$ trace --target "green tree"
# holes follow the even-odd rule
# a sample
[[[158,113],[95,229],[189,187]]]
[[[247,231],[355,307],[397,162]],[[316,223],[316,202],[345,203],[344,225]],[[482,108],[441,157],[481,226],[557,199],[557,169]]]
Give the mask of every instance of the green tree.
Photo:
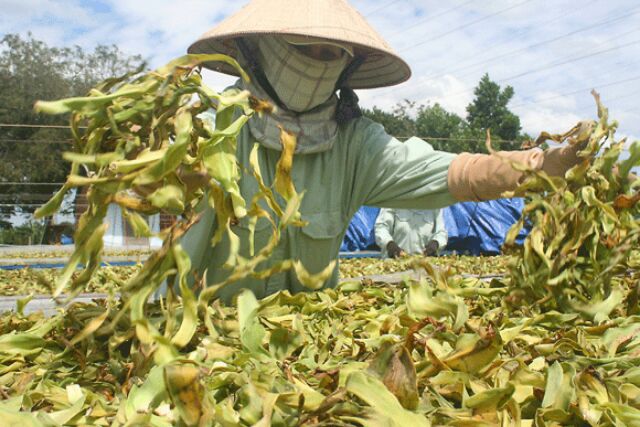
[[[417,131],[420,136],[426,136],[436,138],[450,138],[459,132],[463,123],[463,119],[459,116],[444,109],[440,104],[437,103],[432,106],[420,106],[416,119],[416,127]]]
[[[386,111],[374,106],[371,110],[364,110],[364,115],[383,125],[388,134],[398,137],[420,136],[432,145],[434,149],[456,153],[464,152],[479,153],[486,153],[486,130],[491,128],[492,148],[500,150],[518,150],[523,141],[532,139],[529,135],[521,133],[520,118],[510,111],[507,106],[514,94],[513,88],[509,86],[503,89],[485,74],[475,89],[475,99],[467,107],[467,115],[466,120],[458,115],[448,111],[437,103],[430,106],[418,105],[414,102],[406,100],[396,105],[391,111]]]
[[[49,100],[72,96],[81,96],[101,80],[136,69],[144,63],[141,57],[124,55],[116,46],[98,46],[90,53],[77,46],[69,48],[51,47],[29,35],[25,38],[15,34],[8,34],[0,39],[0,117],[0,123],[7,124],[48,125],[67,125],[69,120],[65,117],[40,115],[33,112],[34,102],[39,99]],[[45,185],[39,187],[2,185],[3,182],[38,183],[63,182],[70,166],[60,157],[71,134],[67,129],[16,127],[0,127],[0,207],[5,214],[12,210],[3,205],[14,203],[37,204],[43,202],[55,188]],[[32,211],[34,206],[25,206],[23,211]]]
[[[412,117],[412,112],[416,107],[416,103],[406,100],[396,104],[391,112],[384,111],[375,106],[371,109],[363,109],[363,115],[382,125],[388,134],[400,138],[405,138],[416,135],[416,125],[415,121]]]
[[[502,140],[513,141],[517,140],[520,136],[521,125],[519,117],[510,111],[507,106],[514,94],[514,90],[510,85],[501,90],[499,85],[491,80],[488,74],[485,74],[474,91],[475,98],[467,107],[467,121],[472,128],[485,131],[490,128],[492,136]]]
[[[421,106],[416,117],[416,127],[417,133],[421,138],[425,139],[432,145],[434,149],[443,151],[456,152],[468,151],[466,144],[459,140],[465,125],[465,121],[459,116],[444,109],[440,104],[437,103],[431,106]]]

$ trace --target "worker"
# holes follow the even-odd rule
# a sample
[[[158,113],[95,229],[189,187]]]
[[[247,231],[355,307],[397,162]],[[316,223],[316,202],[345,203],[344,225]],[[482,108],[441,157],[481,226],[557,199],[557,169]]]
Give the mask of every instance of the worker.
[[[251,170],[249,158],[255,143],[259,145],[257,156],[265,185],[272,185],[281,151],[280,126],[297,135],[297,144],[290,175],[297,189],[305,192],[299,209],[306,226],[282,230],[280,242],[270,258],[259,266],[260,270],[272,267],[285,260],[299,260],[312,275],[322,271],[338,256],[339,248],[350,218],[362,205],[408,209],[437,209],[462,201],[475,201],[499,198],[504,191],[515,189],[523,177],[502,158],[523,163],[552,175],[561,175],[578,162],[577,149],[572,146],[544,151],[537,149],[488,155],[434,151],[423,140],[414,137],[402,142],[387,134],[382,126],[362,116],[354,90],[392,86],[408,80],[411,74],[409,67],[346,0],[254,0],[203,35],[188,48],[189,53],[221,53],[235,57],[251,77],[250,81],[238,80],[235,85],[277,106],[275,113],[252,116],[237,138],[237,157],[241,170]],[[216,228],[214,211],[208,206],[200,219],[183,238],[183,245],[190,255],[195,273],[203,275],[207,285],[223,282],[231,273],[223,266],[228,258],[230,243],[226,238],[212,248],[210,239]],[[306,290],[292,269],[277,273],[266,279],[246,278],[223,288],[216,295],[227,302],[242,289],[250,289],[259,298],[285,289],[293,293]],[[250,257],[249,239],[252,235],[256,252],[266,244],[272,232],[269,221],[259,218],[253,232],[246,216],[231,227],[241,242],[240,255]],[[259,189],[255,179],[246,176],[239,182],[241,195],[248,201]],[[222,62],[208,62],[206,68],[237,76],[235,69]],[[334,287],[338,282],[337,265],[324,287]]]
[[[445,249],[447,242],[447,233],[442,209],[428,210],[390,209],[381,209],[375,224],[375,236],[376,244],[381,248],[383,256],[391,258],[397,258],[408,254],[413,255],[435,256],[440,249]]]

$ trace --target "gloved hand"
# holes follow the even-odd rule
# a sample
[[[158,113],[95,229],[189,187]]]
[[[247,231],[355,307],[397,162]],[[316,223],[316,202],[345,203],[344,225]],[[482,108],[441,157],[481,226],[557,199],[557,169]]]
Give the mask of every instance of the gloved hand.
[[[397,245],[394,241],[390,241],[387,245],[386,249],[389,257],[394,259],[405,255],[405,254],[404,250]]]
[[[565,172],[578,163],[580,159],[577,155],[580,146],[576,145],[543,150],[535,149],[521,151],[502,151],[490,155],[480,154],[461,153],[451,163],[448,173],[448,181],[449,191],[457,201],[478,201],[499,199],[505,191],[512,191],[520,184],[523,177],[523,173],[513,168],[506,160],[525,165],[534,170],[541,170],[552,176],[563,176]]]
[[[439,248],[439,243],[435,240],[430,240],[425,247],[422,253],[426,256],[435,256]]]
[[[570,131],[560,136],[551,136],[545,133],[538,139],[537,143],[548,139],[552,139],[558,142],[571,138],[583,142],[545,150],[533,149],[521,151],[501,151],[489,155],[464,153],[459,154],[450,164],[448,172],[448,187],[451,194],[458,201],[477,201],[499,199],[505,191],[513,191],[520,184],[524,174],[511,166],[510,162],[528,166],[532,170],[544,171],[548,176],[563,176],[572,167],[576,165],[582,160],[577,153],[584,148],[588,141],[588,136],[596,123],[592,121],[586,121],[580,123]]]

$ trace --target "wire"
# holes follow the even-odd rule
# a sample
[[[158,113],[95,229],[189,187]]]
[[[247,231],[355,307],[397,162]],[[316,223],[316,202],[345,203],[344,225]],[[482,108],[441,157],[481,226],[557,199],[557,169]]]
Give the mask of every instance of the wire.
[[[512,80],[541,71],[543,71],[577,61],[610,52],[621,48],[639,44],[640,40],[634,40],[634,41],[623,44],[584,55],[572,58],[572,59],[560,61],[555,63],[552,63],[542,67],[524,72],[499,80],[501,81]]]
[[[20,203],[15,203],[13,204],[0,204],[0,207],[12,207],[17,206],[21,207],[25,206],[32,207],[37,207],[44,206],[44,204],[38,204]]]
[[[30,183],[22,182],[24,183],[16,182],[4,182],[0,181],[0,185],[64,185],[64,183]],[[419,136],[417,137],[424,139],[426,138],[438,140],[445,140],[466,141],[475,141],[481,139],[465,139],[453,138],[449,138],[427,137]],[[396,138],[411,138],[408,136],[393,136]],[[47,142],[43,141],[34,140],[31,142]],[[0,139],[0,143],[7,140]],[[504,141],[507,142],[518,142],[516,141]],[[28,140],[24,140],[20,142],[26,141],[30,141]]]
[[[488,59],[460,67],[451,69],[446,72],[435,75],[427,78],[427,81],[436,79],[453,73],[482,65],[528,50],[534,49],[544,45],[552,43],[567,37],[569,37],[582,32],[589,31],[595,28],[622,20],[634,15],[640,7],[640,6],[630,10],[635,10],[634,12],[625,14],[612,19],[600,21],[559,36],[539,42],[489,58]]]
[[[418,43],[403,49],[398,52],[402,53],[415,48],[439,39],[448,35],[456,32],[499,15],[521,6],[525,4],[529,3],[534,0],[526,0],[514,5],[513,5],[477,19],[466,24],[445,32],[433,37],[429,38]]]
[[[523,101],[517,104],[510,106],[510,108],[517,108],[525,105],[534,104],[538,104],[542,102],[559,98],[589,91],[594,88],[600,89],[617,85],[633,81],[640,80],[640,76],[636,76],[634,77],[609,83],[600,85],[593,85],[588,87],[573,91],[560,94],[539,99],[532,101]],[[627,95],[623,96],[627,98]]]
[[[528,75],[555,68],[564,65],[599,55],[633,45],[640,44],[640,40],[634,40],[634,41],[606,49],[594,52],[569,59],[550,63],[542,67],[517,74],[494,81],[497,83],[502,83],[520,78]],[[475,87],[473,88],[469,88],[447,95],[447,97],[452,97],[457,96],[474,91]]]
[[[24,206],[31,207],[38,207],[46,205],[44,203],[40,204],[34,203],[6,203],[4,204],[0,204],[0,207],[12,207],[16,206],[20,207]],[[87,204],[74,204],[73,202],[71,203],[74,207],[78,208],[82,208],[90,206]],[[69,209],[67,208],[62,208],[65,209]]]
[[[421,136],[413,135],[411,136],[391,136],[397,139],[408,139],[414,137],[416,137],[424,140],[443,141],[468,142],[477,142],[486,143],[486,139],[478,138],[457,138],[443,137],[439,137]],[[504,140],[500,139],[499,142],[512,143],[522,143],[522,141],[508,140]]]
[[[7,186],[9,185],[14,186],[61,186],[65,184],[66,183],[45,183],[23,182],[1,182],[0,180],[0,185]]]
[[[448,9],[434,15],[431,15],[425,19],[417,22],[404,28],[403,29],[392,34],[387,37],[391,38],[400,34],[402,34],[413,28],[417,26],[422,25],[444,15],[459,9],[473,2],[475,0],[469,0],[459,5]]]
[[[640,90],[637,90],[630,93],[623,95],[611,98],[605,98],[604,101],[608,104],[612,102],[637,96],[639,93],[640,95]]]
[[[24,124],[16,124],[0,123],[0,128],[40,128],[63,129],[70,129],[71,127],[67,125],[46,125]],[[80,127],[83,128],[85,127]]]
[[[72,143],[72,140],[33,140],[25,139],[27,140],[11,139],[4,139],[0,138],[0,142],[19,142],[42,143]],[[449,140],[463,141],[465,139],[449,138],[422,137],[419,136],[419,138],[423,138]],[[0,180],[0,185],[8,185],[10,184],[15,185],[19,185],[21,184],[26,185],[30,185],[26,183],[5,183]],[[476,141],[476,139],[468,139],[465,141]],[[43,185],[38,183],[34,183],[31,185]],[[410,138],[408,137],[395,137],[398,138]],[[516,142],[514,141],[504,141],[507,142]],[[65,183],[61,183],[58,185],[62,185]]]
[[[384,96],[392,93],[396,94],[408,90],[410,87],[415,94],[415,89],[425,85],[439,76],[433,76],[435,77],[430,77],[425,80],[411,86],[406,86],[402,88],[388,90],[380,93],[380,96]],[[640,31],[636,28],[632,29],[607,40],[606,42],[616,41],[617,38],[631,34]],[[600,51],[601,52],[592,52],[580,58],[567,61],[572,63],[574,60],[583,59],[590,56],[595,56],[604,52]],[[472,91],[476,88],[467,88],[463,90],[447,96],[454,96]],[[560,64],[553,65],[553,62],[537,70],[539,71],[543,71],[548,68],[553,68]],[[513,76],[509,78],[499,80],[496,82],[501,82],[513,78]],[[611,48],[611,50],[619,49],[621,47],[625,47],[626,45]],[[532,74],[531,70],[524,73],[527,74]],[[461,78],[471,73],[462,74]],[[446,76],[447,73],[441,74]],[[630,44],[636,43],[635,41]]]
[[[55,140],[33,139],[6,139],[0,138],[0,142],[17,143],[33,143],[56,144],[70,144],[74,142],[71,140]]]
[[[617,111],[622,111],[628,113],[633,113],[635,109],[618,108],[612,105],[613,102],[633,97],[637,97],[640,92],[640,90],[635,90],[630,93],[626,93],[626,94],[610,98],[603,97],[603,102],[607,105],[609,110],[615,109]],[[593,106],[586,106],[586,105],[572,111],[577,114],[584,112],[588,109],[593,110]]]
[[[390,6],[394,4],[399,2],[401,0],[394,0],[392,1],[387,3],[371,11],[364,15],[366,17],[368,17],[377,13],[388,8]]]

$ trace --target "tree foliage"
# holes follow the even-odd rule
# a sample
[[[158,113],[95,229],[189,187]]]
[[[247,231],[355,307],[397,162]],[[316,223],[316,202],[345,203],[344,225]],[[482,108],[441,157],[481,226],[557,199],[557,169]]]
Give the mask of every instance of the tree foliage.
[[[518,116],[513,113],[508,109],[507,105],[514,95],[514,87],[508,86],[503,89],[496,83],[490,80],[487,73],[481,79],[478,85],[474,90],[475,98],[467,107],[467,121],[471,127],[478,129],[491,129],[492,134],[504,140],[514,140],[518,138],[521,128],[520,120]]]
[[[415,107],[415,103],[405,100],[394,107],[391,112],[387,112],[374,106],[371,110],[363,110],[364,115],[368,117],[374,121],[383,125],[387,133],[399,138],[404,138],[416,135],[417,130],[415,121],[412,117],[412,111]]]
[[[459,153],[463,152],[486,153],[486,129],[491,130],[493,148],[504,150],[518,150],[523,141],[531,139],[529,135],[521,133],[520,118],[506,107],[515,92],[511,86],[502,89],[485,74],[475,89],[475,98],[467,107],[468,116],[464,118],[447,110],[438,103],[431,105],[418,105],[414,102],[406,100],[398,104],[389,112],[376,107],[363,111],[366,116],[383,125],[388,133],[401,139],[414,135],[426,140],[437,150]]]
[[[44,116],[33,111],[33,105],[36,99],[57,99],[65,97],[83,95],[99,81],[136,69],[144,63],[141,57],[126,55],[115,46],[98,45],[91,53],[78,46],[61,48],[49,46],[43,42],[35,39],[29,34],[26,38],[16,34],[6,34],[0,41],[0,124],[54,125],[68,125],[68,118],[64,116]],[[62,159],[61,154],[65,149],[65,144],[60,142],[70,139],[70,131],[63,129],[14,127],[0,127],[0,182],[13,182],[48,183],[64,181],[69,169],[69,164]],[[0,189],[2,205],[13,203],[41,203],[44,199],[36,193],[50,192],[56,189],[49,186],[33,187],[3,185]],[[28,205],[23,210],[33,210]],[[7,213],[6,205],[2,211]]]
[[[456,114],[447,111],[439,104],[437,103],[432,106],[422,106],[419,110],[416,119],[416,128],[419,135],[425,135],[436,138],[448,138],[461,132],[464,120]]]

